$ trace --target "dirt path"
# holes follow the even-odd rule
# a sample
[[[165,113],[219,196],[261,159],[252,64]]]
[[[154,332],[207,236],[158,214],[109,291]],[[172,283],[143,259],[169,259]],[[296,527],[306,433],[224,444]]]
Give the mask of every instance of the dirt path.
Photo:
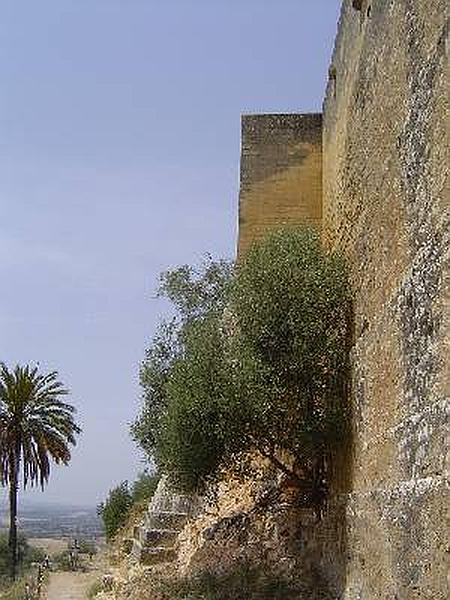
[[[46,600],[86,600],[88,591],[91,585],[98,577],[99,573],[94,571],[87,573],[79,573],[63,572],[51,573],[50,580],[47,593]]]

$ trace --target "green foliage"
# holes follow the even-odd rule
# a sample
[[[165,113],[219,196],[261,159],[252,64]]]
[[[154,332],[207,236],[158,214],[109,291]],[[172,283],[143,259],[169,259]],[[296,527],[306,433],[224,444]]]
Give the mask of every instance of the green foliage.
[[[207,314],[222,314],[226,306],[227,296],[226,289],[231,280],[232,267],[230,263],[224,260],[214,261],[209,256],[203,263],[199,270],[187,265],[166,272],[161,275],[158,295],[169,299],[174,305],[178,312],[178,318],[185,323]]]
[[[345,386],[348,350],[347,333],[349,310],[349,299],[346,273],[342,259],[338,256],[323,252],[318,235],[311,229],[286,229],[271,234],[262,242],[253,246],[237,270],[232,295],[232,307],[236,319],[235,354],[251,356],[243,375],[256,383],[256,389],[250,388],[256,418],[252,427],[258,446],[270,454],[279,446],[303,460],[303,469],[307,467],[308,459],[315,460],[334,440],[342,437],[346,409]]]
[[[162,419],[163,427],[159,439],[158,456],[167,471],[177,474],[177,482],[185,489],[195,489],[200,482],[219,467],[227,449],[233,423],[228,414],[233,397],[230,387],[229,366],[224,356],[224,349],[217,320],[213,314],[195,319],[185,334],[183,355],[173,363],[166,387],[168,403],[166,412]]]
[[[38,367],[23,366],[17,365],[12,371],[4,364],[0,362],[0,478],[3,485],[11,483],[17,476],[18,465],[22,464],[23,486],[38,484],[43,488],[50,476],[50,458],[58,464],[68,464],[71,458],[70,445],[76,445],[75,437],[81,430],[74,421],[75,407],[62,401],[62,397],[66,396],[69,392],[58,379],[57,371],[46,374],[39,373]]]
[[[132,495],[129,489],[128,481],[125,481],[114,488],[110,490],[107,498],[105,502],[100,504],[97,509],[99,515],[102,519],[107,539],[112,539],[118,531],[126,522],[132,503]]]
[[[77,540],[78,543],[77,570],[85,571],[88,567],[88,555],[91,556],[97,554],[97,546],[95,540],[82,538]],[[71,558],[71,550],[68,548],[63,550],[52,556],[51,561],[57,570],[64,571],[70,571],[74,569],[73,561]]]
[[[139,503],[145,501],[149,501],[152,497],[155,491],[158,484],[160,478],[158,474],[154,473],[149,473],[145,471],[138,475],[138,477],[132,486],[131,495],[133,504]]]
[[[329,450],[345,436],[346,406],[347,330],[350,304],[344,262],[337,256],[323,252],[317,233],[304,228],[283,230],[271,234],[252,248],[233,272],[222,263],[213,270],[210,262],[193,278],[193,271],[186,267],[164,275],[161,289],[180,311],[178,317],[160,330],[146,356],[140,379],[144,390],[144,408],[133,430],[136,440],[181,487],[190,490],[198,488],[227,460],[251,449],[257,449],[280,469],[299,479],[298,472],[302,473],[305,501],[312,502],[320,496]],[[295,472],[279,459],[287,453],[294,457],[297,466]],[[210,270],[215,274],[214,286],[209,285]]]
[[[35,582],[30,578],[22,578],[13,584],[9,584],[6,590],[1,595],[2,600],[38,600],[39,597],[36,590]],[[28,592],[27,589],[27,583],[28,585]]]
[[[19,562],[18,566],[21,574],[26,574],[31,568],[33,563],[42,562],[46,554],[41,549],[35,548],[29,544],[25,536],[19,533],[18,540],[18,556]],[[9,577],[8,577],[10,566],[10,551],[8,541],[8,535],[4,533],[0,533],[0,585],[5,584]]]
[[[298,600],[300,591],[283,580],[269,573],[246,564],[239,567],[228,573],[221,575],[215,575],[206,572],[193,579],[161,584],[163,599],[172,600],[240,600],[244,599],[249,600]]]
[[[4,363],[0,363],[0,484],[10,488],[10,518],[9,543],[11,550],[11,579],[15,579],[18,559],[17,534],[17,504],[19,484],[21,479],[24,487],[39,484],[43,489],[49,478],[51,459],[57,464],[67,465],[71,458],[70,446],[76,443],[75,436],[81,432],[74,418],[75,408],[62,400],[69,392],[59,380],[57,372],[40,373],[38,367],[22,366],[18,365],[11,371]]]
[[[85,539],[83,538],[78,541],[79,545],[79,550],[81,554],[85,554],[94,555],[97,553],[97,546],[95,540],[91,539]]]
[[[214,262],[210,258],[203,263],[200,269],[196,270],[186,265],[161,275],[158,295],[166,297],[171,301],[177,310],[176,315],[171,321],[162,323],[153,339],[150,347],[147,351],[140,372],[140,381],[143,392],[143,405],[140,415],[131,428],[132,436],[151,461],[155,460],[158,465],[163,465],[166,461],[167,441],[161,441],[166,432],[168,413],[172,413],[170,420],[176,425],[177,419],[175,405],[169,409],[170,397],[168,392],[169,380],[173,373],[173,365],[182,360],[187,344],[194,342],[198,321],[207,316],[217,323],[224,311],[228,294],[227,290],[231,280],[231,265],[224,261]]]
[[[140,381],[143,392],[143,407],[141,413],[132,426],[131,431],[133,437],[147,455],[150,460],[154,457],[157,451],[157,441],[161,433],[162,419],[167,407],[167,398],[165,388],[169,376],[171,365],[180,352],[178,337],[178,327],[175,321],[168,323],[162,323],[154,337],[141,366],[140,375]]]
[[[58,571],[72,571],[73,567],[70,555],[70,550],[66,549],[59,552],[52,556],[52,563]]]
[[[150,500],[154,493],[158,484],[159,479],[159,475],[155,473],[142,472],[138,477],[134,483],[130,486],[127,480],[109,491],[107,499],[97,507],[97,511],[103,522],[106,536],[109,540],[113,538],[121,527],[125,525],[129,516],[132,506]]]

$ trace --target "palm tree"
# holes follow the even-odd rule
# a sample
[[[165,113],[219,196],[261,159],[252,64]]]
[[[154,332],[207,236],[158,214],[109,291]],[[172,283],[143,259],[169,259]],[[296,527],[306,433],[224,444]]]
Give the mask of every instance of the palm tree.
[[[24,490],[28,485],[40,485],[43,490],[50,476],[50,458],[57,464],[68,464],[71,458],[70,445],[76,445],[75,434],[82,432],[74,420],[75,408],[60,399],[70,393],[57,378],[57,372],[42,374],[38,372],[38,367],[22,366],[18,365],[11,371],[4,363],[0,363],[0,483],[9,487],[10,519],[9,542],[11,557],[11,576],[14,581],[16,575],[18,558],[17,547],[17,513],[19,482],[22,478]]]

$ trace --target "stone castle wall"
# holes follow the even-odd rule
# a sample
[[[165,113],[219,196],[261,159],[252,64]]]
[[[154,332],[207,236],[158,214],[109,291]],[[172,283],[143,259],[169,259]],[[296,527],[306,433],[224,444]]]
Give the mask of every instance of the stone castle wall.
[[[448,126],[448,0],[344,0],[324,104],[322,149],[316,139],[321,117],[315,115],[314,144],[302,128],[290,128],[296,117],[271,115],[244,117],[242,142],[239,252],[268,228],[290,222],[311,222],[321,227],[325,244],[346,253],[350,265],[354,295],[354,343],[352,353],[354,430],[352,451],[337,477],[340,481],[323,524],[312,532],[322,578],[327,579],[337,598],[353,599],[413,600],[425,598],[440,600],[447,598],[445,514],[448,503],[448,445],[450,305],[449,253]],[[322,172],[323,190],[316,178]]]
[[[448,39],[447,0],[361,1],[344,1],[324,105],[323,129],[324,169],[323,228],[325,241],[347,254],[351,265],[355,321],[353,356],[354,445],[352,482],[347,509],[349,559],[346,586],[350,598],[444,599],[446,586],[445,491],[449,489],[445,463],[448,459],[449,341],[449,263],[450,255],[448,177],[448,81],[445,68]]]

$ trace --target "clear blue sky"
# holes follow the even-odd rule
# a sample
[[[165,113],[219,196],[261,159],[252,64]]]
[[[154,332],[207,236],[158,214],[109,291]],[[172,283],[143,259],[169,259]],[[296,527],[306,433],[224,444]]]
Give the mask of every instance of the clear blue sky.
[[[38,361],[43,368],[57,369],[71,391],[84,431],[69,468],[55,469],[45,495],[46,500],[82,503],[98,502],[120,480],[133,477],[141,467],[140,458],[127,431],[139,405],[138,367],[164,306],[151,298],[159,272],[169,266],[198,262],[203,254],[233,257],[235,247],[241,112],[307,112],[320,110],[340,6],[339,0],[38,0],[3,0],[0,27],[0,254],[0,359],[8,363]]]

